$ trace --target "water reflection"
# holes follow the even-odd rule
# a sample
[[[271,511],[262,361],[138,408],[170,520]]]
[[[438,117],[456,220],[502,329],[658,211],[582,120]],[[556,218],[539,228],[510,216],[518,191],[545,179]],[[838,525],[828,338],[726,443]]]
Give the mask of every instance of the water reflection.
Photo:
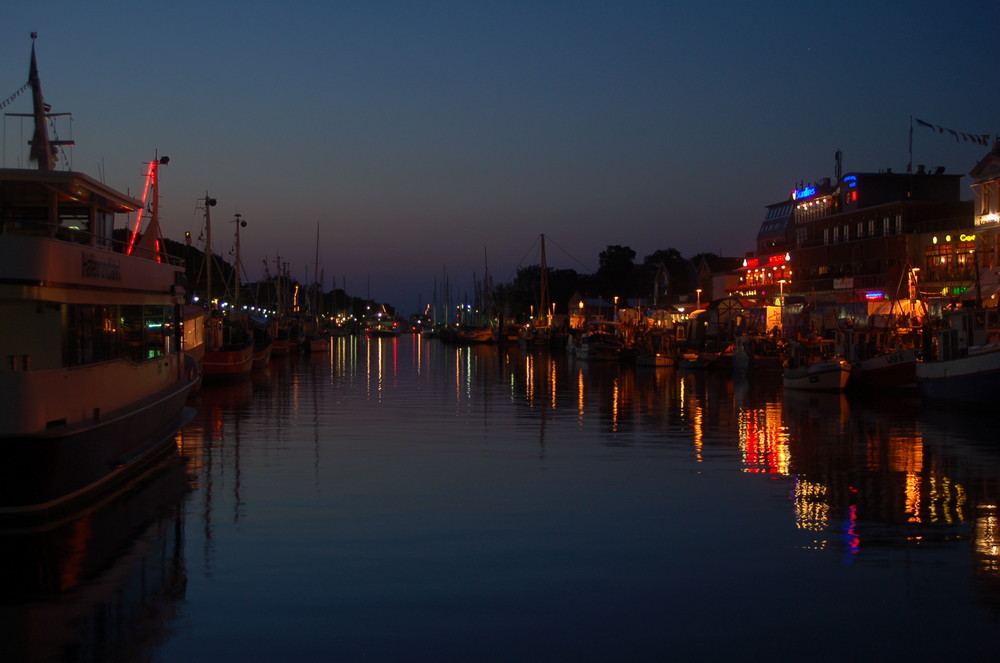
[[[182,460],[173,454],[115,494],[62,521],[25,529],[0,529],[0,620],[0,657],[6,661],[91,661],[134,660],[136,653],[150,650],[171,636],[170,628],[185,597],[188,580],[184,554],[185,536],[182,502],[189,489]]]
[[[899,580],[886,570],[904,568],[908,594],[894,606],[906,606],[943,567],[948,588],[973,586],[976,600],[1000,616],[1000,456],[990,419],[926,408],[911,399],[870,399],[783,391],[780,378],[578,362],[561,353],[528,353],[506,346],[451,346],[413,336],[333,338],[329,354],[281,359],[243,381],[205,386],[197,397],[197,418],[178,435],[180,493],[145,508],[147,524],[122,531],[88,520],[63,525],[51,539],[4,538],[4,551],[24,545],[13,568],[38,570],[31,583],[8,569],[4,633],[30,650],[27,634],[50,627],[90,650],[124,636],[100,632],[93,616],[70,628],[76,617],[114,609],[126,617],[140,601],[153,604],[158,624],[129,645],[157,650],[190,583],[206,582],[188,603],[192,615],[217,627],[241,622],[235,606],[250,591],[261,598],[257,625],[300,629],[297,640],[315,638],[313,650],[289,652],[288,658],[321,659],[333,631],[361,657],[384,635],[383,623],[417,642],[433,642],[441,623],[459,622],[486,639],[504,640],[475,615],[488,614],[503,626],[540,604],[546,617],[564,610],[566,623],[603,624],[615,616],[587,605],[642,606],[608,631],[629,630],[655,642],[662,627],[700,613],[662,597],[677,586],[694,594],[726,593],[740,617],[724,624],[735,629],[752,609],[779,611],[768,591],[808,573],[812,592],[842,583],[890,591]],[[110,597],[115,588],[131,587],[140,573],[152,598]],[[38,610],[32,592],[59,597],[61,608]],[[934,604],[928,612],[970,616],[958,606]],[[741,589],[732,569],[760,580]],[[700,569],[706,576],[689,584],[685,569]],[[241,636],[226,631],[216,637],[227,645]],[[830,600],[816,614],[844,609]],[[276,613],[294,606],[296,618]],[[462,641],[475,652],[475,635]]]

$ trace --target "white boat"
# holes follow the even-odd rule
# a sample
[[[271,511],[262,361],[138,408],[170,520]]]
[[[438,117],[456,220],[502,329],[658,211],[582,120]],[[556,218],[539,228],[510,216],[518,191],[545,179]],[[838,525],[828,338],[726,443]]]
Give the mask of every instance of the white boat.
[[[842,357],[831,355],[825,351],[826,344],[819,344],[812,346],[799,343],[794,343],[789,346],[782,370],[783,386],[790,389],[821,391],[841,391],[846,389],[852,370],[850,364]]]
[[[994,340],[1000,333],[1000,313],[995,309],[971,308],[947,313],[944,319],[944,325],[936,329],[933,342],[921,361],[917,362],[915,371],[918,390],[923,399],[958,404],[1000,404],[1000,341]]]
[[[33,95],[34,125],[30,157],[37,169],[0,169],[0,388],[0,517],[33,517],[53,515],[119,482],[173,449],[173,435],[185,419],[185,400],[199,379],[197,362],[182,350],[183,268],[160,251],[159,231],[155,215],[140,238],[136,232],[127,244],[112,239],[115,216],[144,210],[144,202],[127,196],[84,174],[54,169],[59,141],[48,140],[48,109],[42,97],[33,43],[29,82]],[[149,164],[151,171],[167,161],[162,159]]]

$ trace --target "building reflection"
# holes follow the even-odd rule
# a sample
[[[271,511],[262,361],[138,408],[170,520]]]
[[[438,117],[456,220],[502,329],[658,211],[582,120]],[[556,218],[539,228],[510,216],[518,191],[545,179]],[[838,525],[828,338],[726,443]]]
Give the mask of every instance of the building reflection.
[[[869,551],[972,544],[978,575],[1000,581],[1000,518],[997,495],[1000,478],[1000,451],[991,450],[992,431],[989,422],[974,422],[960,414],[967,428],[960,433],[965,443],[956,447],[956,421],[938,422],[928,418],[929,409],[906,397],[869,402],[842,394],[799,392],[782,389],[780,377],[752,377],[673,369],[643,369],[626,365],[584,364],[552,353],[521,354],[505,368],[511,396],[527,405],[524,414],[545,412],[544,417],[574,416],[581,426],[597,417],[608,445],[637,444],[630,432],[642,430],[642,443],[689,444],[694,462],[710,462],[732,438],[714,431],[737,429],[741,470],[788,482],[792,525],[804,533],[802,548],[839,552],[847,562]],[[649,440],[650,423],[663,436]]]

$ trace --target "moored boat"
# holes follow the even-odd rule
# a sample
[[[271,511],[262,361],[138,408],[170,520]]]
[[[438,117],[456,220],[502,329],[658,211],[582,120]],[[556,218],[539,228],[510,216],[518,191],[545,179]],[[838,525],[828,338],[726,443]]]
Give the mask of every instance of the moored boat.
[[[789,345],[782,372],[783,387],[790,389],[821,391],[842,391],[847,387],[851,374],[851,365],[841,357],[827,353],[827,342],[811,345],[796,342]]]
[[[252,370],[262,369],[268,366],[272,352],[273,344],[273,340],[265,324],[255,326],[253,330],[253,349]]]
[[[582,361],[616,361],[621,359],[623,347],[623,343],[617,334],[617,328],[614,322],[602,320],[589,322],[584,332],[573,348],[576,358]]]
[[[379,337],[395,337],[399,336],[400,332],[398,323],[391,319],[383,318],[379,318],[372,321],[366,329],[366,333],[370,336]]]
[[[144,201],[133,199],[84,174],[54,169],[59,142],[48,140],[48,109],[42,97],[33,43],[29,81],[33,94],[35,127],[30,154],[38,169],[0,169],[0,344],[5,348],[0,386],[0,517],[40,517],[63,511],[116,485],[170,451],[173,435],[186,418],[185,400],[199,379],[196,360],[184,352],[182,343],[183,265],[163,253],[155,213],[140,238],[137,231],[127,244],[113,239],[115,216],[144,211]],[[166,162],[165,158],[149,163],[150,172]]]
[[[204,363],[204,374],[206,379],[222,379],[239,377],[248,375],[253,370],[254,350],[253,336],[241,325],[219,316],[213,316],[208,319],[206,330],[206,347]]]
[[[732,354],[732,366],[734,370],[747,373],[766,372],[781,372],[783,360],[780,344],[772,335],[748,335],[740,335],[735,338]]]
[[[920,396],[925,399],[960,405],[964,404],[977,405],[1000,402],[1000,313],[995,309],[970,308],[949,312],[943,319],[943,325],[933,331],[933,336],[927,335],[924,356],[916,365],[915,376]]]
[[[874,390],[912,388],[916,381],[917,354],[914,348],[901,349],[881,352],[872,356],[857,360],[852,365],[852,387]]]
[[[493,329],[488,326],[482,326],[462,325],[454,328],[454,342],[458,344],[486,344],[495,342],[496,336]]]
[[[673,367],[677,365],[677,361],[675,356],[665,353],[658,353],[641,353],[636,356],[636,365],[648,367]]]

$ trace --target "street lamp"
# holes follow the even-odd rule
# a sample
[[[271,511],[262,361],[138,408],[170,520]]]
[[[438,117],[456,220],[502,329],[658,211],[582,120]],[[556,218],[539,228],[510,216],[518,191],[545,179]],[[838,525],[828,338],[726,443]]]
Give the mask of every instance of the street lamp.
[[[700,309],[700,297],[702,292],[702,288],[698,288],[697,290],[696,288],[696,309]]]
[[[780,305],[783,306],[783,291],[784,285],[787,281],[784,279],[779,280],[780,301]]]

